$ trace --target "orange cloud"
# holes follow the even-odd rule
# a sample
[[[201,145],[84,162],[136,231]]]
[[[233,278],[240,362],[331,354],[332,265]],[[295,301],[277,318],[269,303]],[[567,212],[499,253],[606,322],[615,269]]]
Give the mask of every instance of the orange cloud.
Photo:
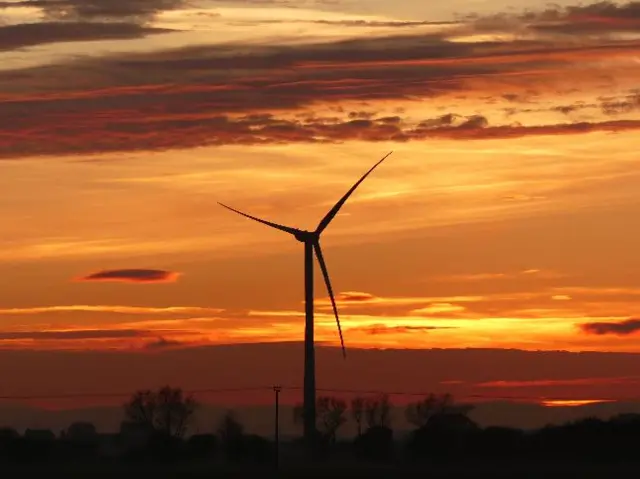
[[[477,387],[498,388],[513,388],[546,387],[569,386],[587,386],[617,384],[633,384],[640,383],[640,377],[597,377],[594,378],[547,379],[519,381],[511,380],[503,380],[484,382],[476,384]]]
[[[593,404],[598,404],[603,403],[614,402],[617,400],[605,399],[573,399],[575,400],[567,399],[562,399],[558,400],[543,400],[539,403],[547,407],[578,407]]]
[[[376,306],[409,305],[433,303],[446,308],[449,303],[468,302],[477,302],[485,300],[486,296],[436,296],[432,297],[428,296],[420,297],[381,297],[365,292],[341,292],[335,296],[336,303],[343,307],[363,305],[364,306]],[[330,299],[326,297],[317,299],[314,303],[322,308],[331,306]]]
[[[422,314],[429,315],[445,313],[454,313],[466,311],[465,307],[460,305],[448,303],[433,303],[426,307],[412,310],[410,313],[420,315]]]
[[[0,349],[59,350],[132,351],[138,351],[168,349],[183,347],[197,346],[203,344],[210,344],[210,339],[203,331],[180,329],[140,329],[115,327],[107,329],[83,329],[77,328],[30,330],[0,331]]]
[[[494,273],[482,273],[462,274],[458,274],[437,278],[440,281],[481,281],[519,278],[520,277],[533,276],[546,279],[551,278],[558,278],[563,276],[552,271],[542,271],[538,269],[528,269],[522,271],[507,273],[502,273],[498,272]]]
[[[149,335],[149,331],[136,330],[130,329],[109,329],[107,330],[62,330],[40,331],[0,331],[0,341],[15,340],[61,340],[59,339],[70,340],[103,339],[137,338]]]
[[[23,308],[8,308],[0,309],[0,315],[21,315],[42,314],[64,312],[92,312],[141,315],[162,314],[189,314],[212,313],[220,313],[225,309],[188,306],[152,307],[117,305],[64,305],[62,306],[50,306]]]
[[[362,332],[369,335],[396,334],[404,334],[427,333],[427,332],[439,329],[454,329],[451,327],[427,326],[397,325],[374,324],[364,327],[349,328],[349,332]]]

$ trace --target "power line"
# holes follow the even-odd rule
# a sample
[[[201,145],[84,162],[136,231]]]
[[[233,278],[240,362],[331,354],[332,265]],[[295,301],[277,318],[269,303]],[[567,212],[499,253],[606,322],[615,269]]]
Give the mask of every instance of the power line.
[[[80,393],[80,392],[57,394],[23,395],[0,395],[0,400],[76,399],[87,398],[123,398],[130,397],[136,392],[130,392]],[[540,395],[508,395],[463,393],[453,396],[459,398],[473,399],[520,400],[554,401],[580,401],[574,397],[567,397]],[[418,397],[425,397],[435,392],[427,392],[386,390],[372,390],[329,388],[316,388],[320,392],[368,396],[375,395]],[[214,388],[183,390],[187,394],[218,394],[238,392],[274,391],[273,386],[256,386],[252,387]],[[606,398],[600,397],[592,400],[603,401],[640,401],[640,397],[620,397],[616,398],[610,397]],[[298,386],[279,386],[281,391],[299,391],[304,388]]]
[[[15,399],[20,400],[43,399],[62,399],[85,398],[105,398],[112,397],[116,398],[121,397],[130,397],[135,393],[130,391],[125,393],[69,393],[61,394],[39,395],[8,395],[0,396],[0,400],[6,400]],[[231,392],[239,392],[263,390],[272,390],[272,386],[264,386],[262,387],[223,388],[196,389],[194,390],[183,390],[184,393],[191,394],[222,393]]]

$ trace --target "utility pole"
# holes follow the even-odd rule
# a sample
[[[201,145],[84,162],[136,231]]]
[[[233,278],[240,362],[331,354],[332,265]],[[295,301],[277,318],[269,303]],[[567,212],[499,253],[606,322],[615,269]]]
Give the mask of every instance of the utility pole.
[[[279,395],[281,391],[282,387],[277,385],[273,387],[275,395],[275,411],[274,438],[275,448],[274,455],[275,453],[274,459],[276,471],[279,469]]]

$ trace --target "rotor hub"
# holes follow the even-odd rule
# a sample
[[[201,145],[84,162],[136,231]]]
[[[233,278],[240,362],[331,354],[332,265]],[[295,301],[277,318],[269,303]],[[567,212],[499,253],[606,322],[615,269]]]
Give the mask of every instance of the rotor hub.
[[[300,242],[306,243],[307,242],[314,242],[316,237],[315,232],[308,231],[304,230],[298,230],[294,235],[295,238]]]

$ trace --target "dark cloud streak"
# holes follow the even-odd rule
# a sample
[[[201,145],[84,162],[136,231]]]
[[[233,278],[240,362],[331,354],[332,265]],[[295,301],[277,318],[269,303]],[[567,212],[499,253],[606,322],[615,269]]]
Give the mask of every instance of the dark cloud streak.
[[[557,88],[557,82],[567,81],[567,72],[617,56],[638,54],[640,40],[605,42],[560,42],[547,39],[471,42],[451,41],[444,33],[365,38],[331,43],[280,46],[212,45],[140,54],[121,54],[98,58],[84,58],[57,65],[0,72],[0,158],[179,149],[202,146],[340,142],[353,140],[406,142],[437,138],[468,140],[515,138],[533,135],[559,135],[603,131],[614,132],[638,129],[640,120],[623,118],[613,120],[524,126],[517,123],[499,123],[482,115],[464,116],[449,114],[434,118],[415,119],[371,113],[364,116],[316,116],[317,107],[348,103],[373,104],[380,100],[414,102],[432,98],[479,94],[505,98],[513,104],[521,101],[523,91]],[[181,4],[177,1],[154,2],[119,0],[112,4],[106,0],[36,0],[54,12],[63,7],[84,19],[104,16],[141,18]],[[138,35],[143,25],[122,23],[97,27],[94,33]],[[554,13],[550,10],[525,20],[529,22],[576,21],[584,14]],[[629,113],[638,100],[630,98],[603,103],[602,108],[606,114]],[[29,41],[25,34],[5,37],[5,48]],[[77,35],[90,34],[83,23],[63,23]],[[600,5],[599,9],[612,18],[624,17],[619,10]],[[567,116],[583,107],[576,105],[557,110]],[[498,91],[499,85],[511,84],[511,91]],[[636,2],[624,12],[634,15]],[[0,28],[0,49],[3,42]]]
[[[625,336],[640,332],[640,319],[631,318],[627,320],[619,322],[598,322],[584,323],[578,326],[586,333],[596,335],[614,335]]]
[[[145,269],[123,269],[119,270],[105,270],[90,274],[79,279],[79,281],[112,281],[119,282],[142,283],[158,283],[175,281],[178,277],[178,273],[163,270]]]
[[[0,7],[32,7],[41,9],[45,17],[52,20],[90,21],[119,20],[126,20],[131,22],[140,23],[148,21],[160,12],[180,8],[186,4],[185,0],[26,0],[19,2],[6,2],[0,3]]]
[[[159,337],[154,341],[149,342],[145,344],[144,348],[148,350],[164,350],[183,347],[192,347],[195,345],[192,343],[187,343],[170,339],[167,339],[163,337]]]
[[[6,331],[0,332],[0,341],[15,340],[73,340],[96,339],[121,339],[130,338],[147,337],[152,334],[157,334],[150,331],[131,329],[123,329],[119,330],[86,330],[52,331]]]
[[[378,298],[371,294],[363,292],[340,292],[336,297],[336,301],[343,302],[355,302],[357,303],[362,302],[364,303],[374,301]]]
[[[423,326],[412,326],[408,325],[402,326],[389,326],[382,324],[375,324],[370,326],[358,328],[351,328],[350,331],[359,331],[371,335],[387,334],[391,333],[410,334],[427,333],[434,330],[451,329],[456,329],[453,327]]]
[[[169,118],[149,124],[144,118],[126,117],[114,111],[88,125],[78,123],[72,118],[59,117],[58,124],[44,125],[37,129],[31,129],[29,134],[11,136],[8,142],[0,136],[0,157],[10,158],[18,156],[44,155],[94,154],[106,152],[142,151],[157,151],[204,146],[284,144],[293,143],[338,143],[353,140],[376,142],[389,141],[399,142],[418,141],[430,139],[475,140],[507,139],[531,136],[572,135],[593,132],[619,132],[640,130],[640,120],[616,120],[600,122],[563,123],[535,126],[508,125],[490,126],[486,118],[474,115],[458,125],[452,125],[442,122],[442,117],[423,121],[416,125],[389,122],[384,119],[336,121],[329,119],[281,119],[268,115],[252,115],[235,118],[224,116],[205,118],[194,115],[190,118]],[[160,136],[153,131],[163,131]]]
[[[510,14],[502,13],[488,16],[470,15],[460,17],[464,25],[459,28],[463,31],[494,32],[514,31],[535,33],[539,35],[560,36],[582,36],[587,37],[595,35],[605,36],[617,33],[631,33],[640,32],[640,2],[615,3],[610,1],[600,1],[586,5],[562,6],[554,5],[543,10],[527,11],[521,14]]]
[[[129,23],[101,23],[67,22],[63,23],[55,22],[34,23],[0,26],[0,51],[6,51],[26,47],[51,43],[104,40],[115,39],[127,39],[138,38],[153,34],[166,33],[172,30],[147,27]]]

